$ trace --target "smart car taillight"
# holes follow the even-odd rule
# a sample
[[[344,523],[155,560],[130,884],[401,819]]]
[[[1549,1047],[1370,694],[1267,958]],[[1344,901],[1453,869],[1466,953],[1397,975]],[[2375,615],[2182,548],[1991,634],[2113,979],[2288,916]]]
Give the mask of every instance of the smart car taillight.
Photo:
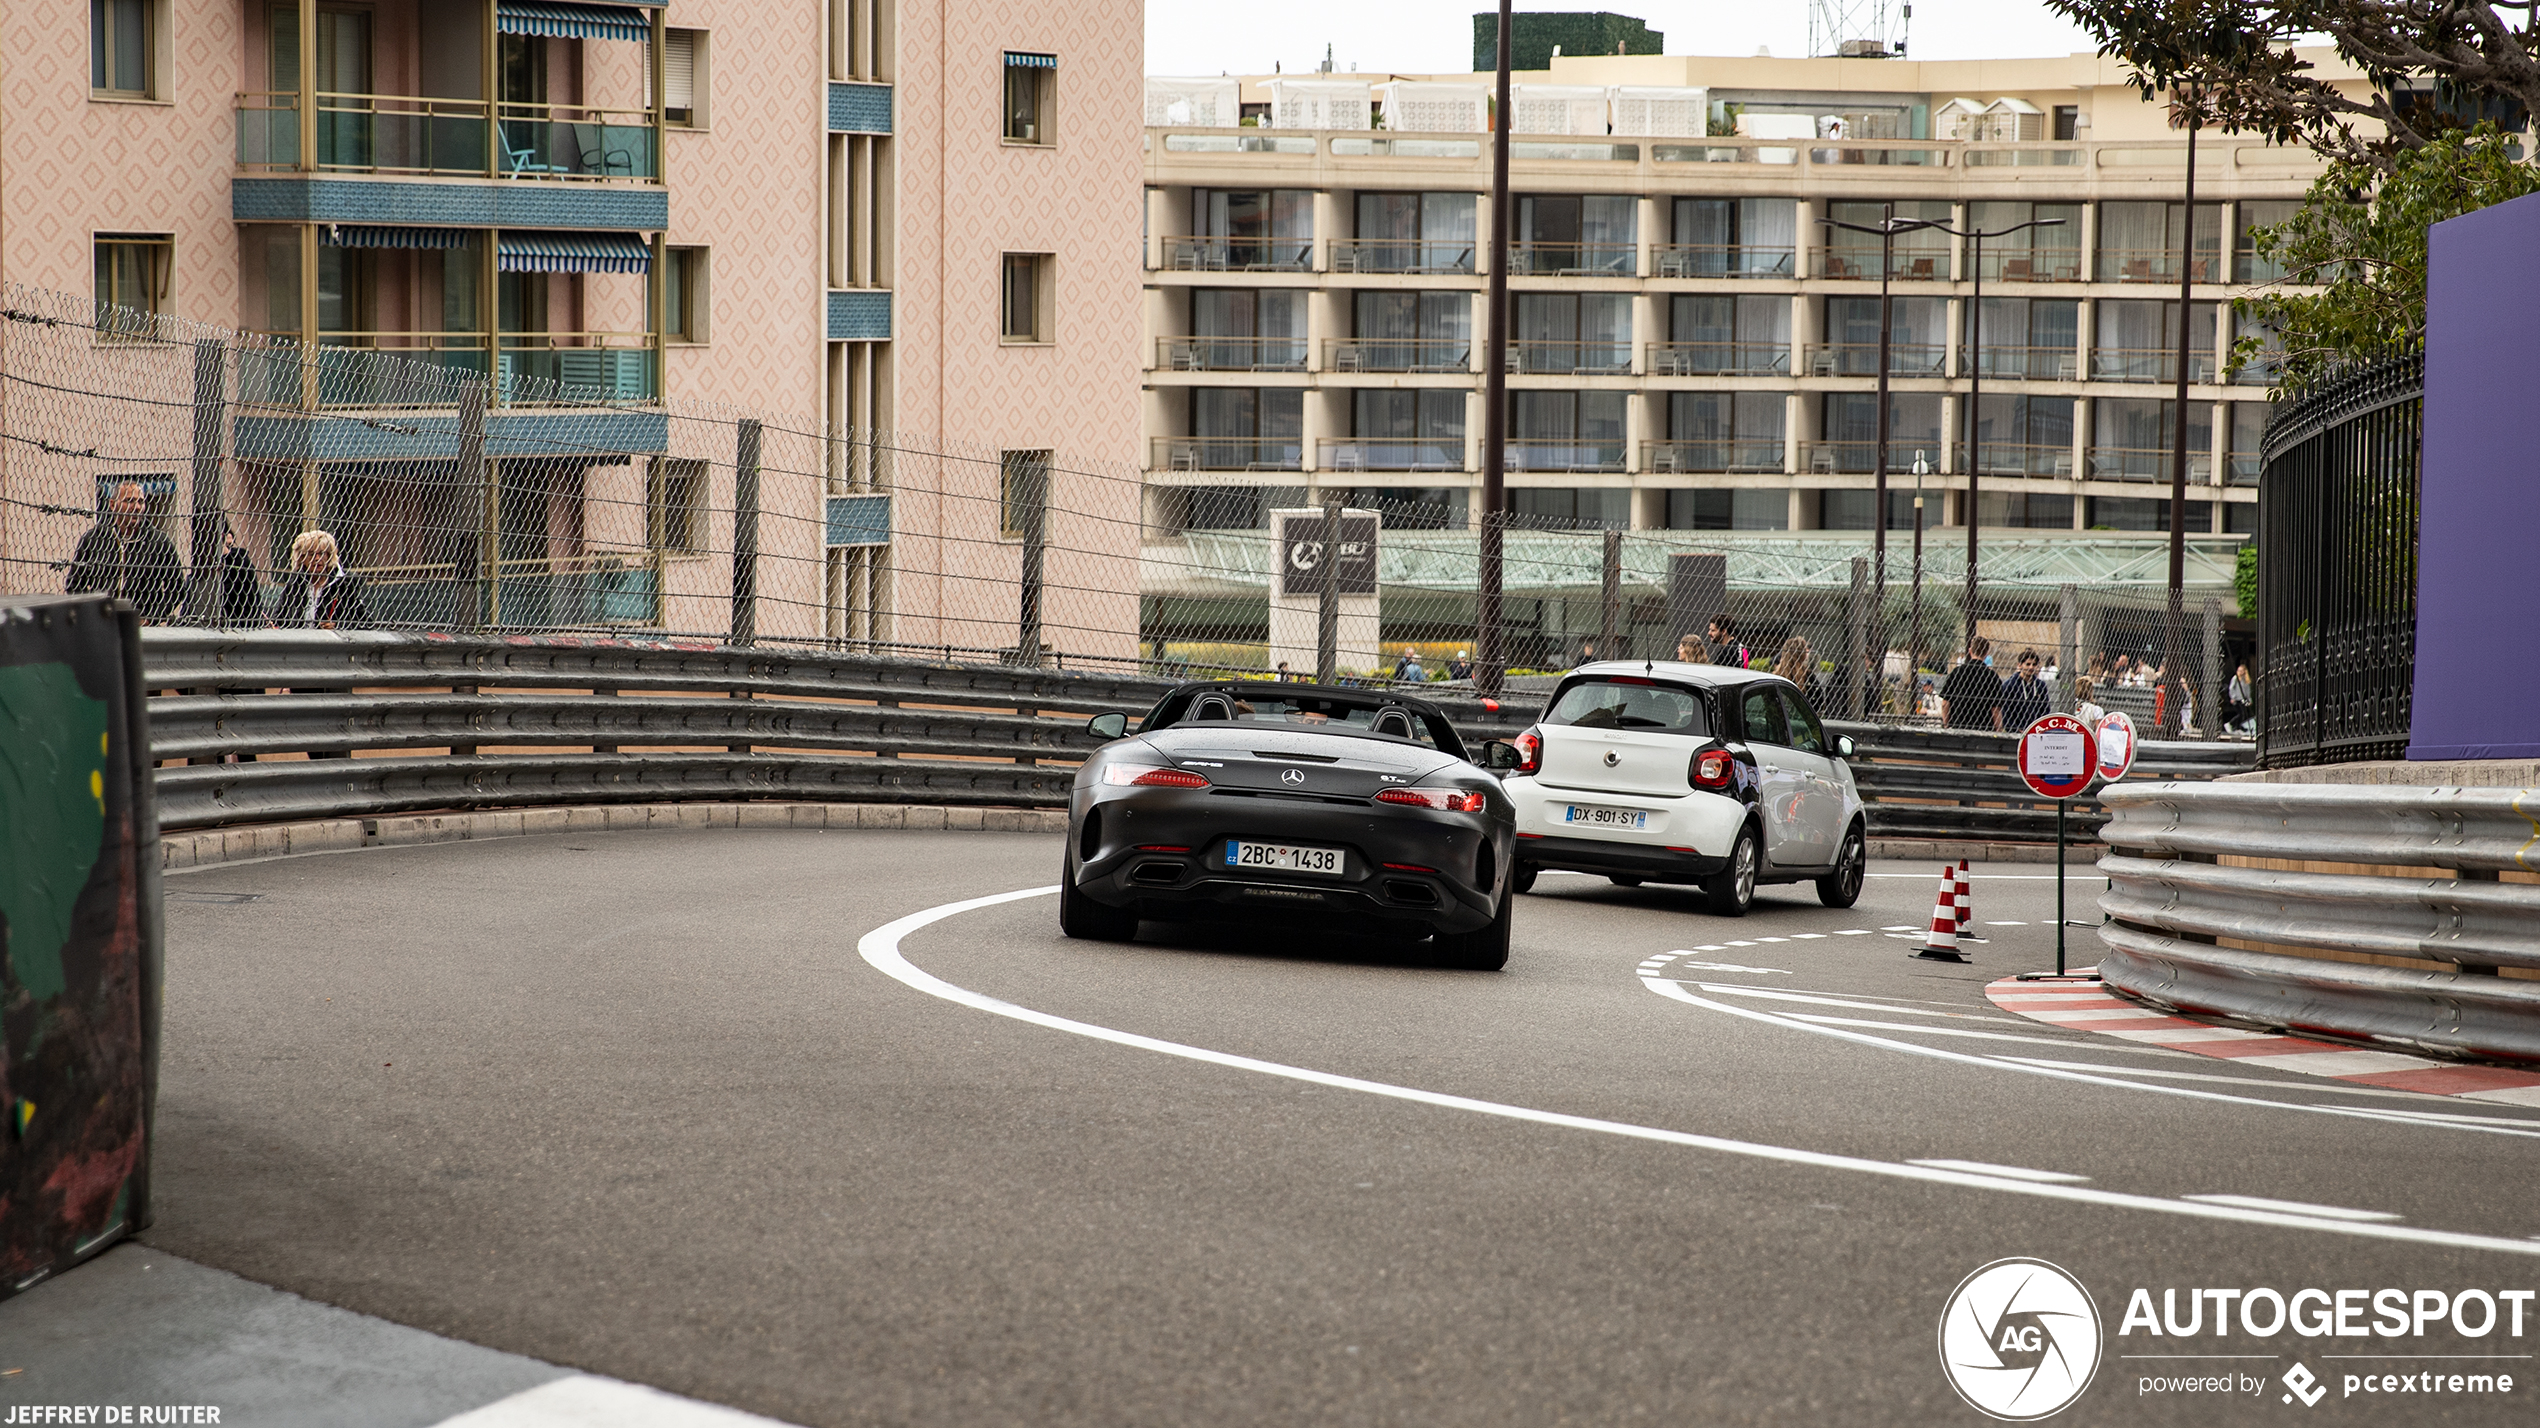
[[[1104,767],[1103,782],[1111,786],[1138,786],[1195,789],[1211,787],[1209,780],[1201,775],[1175,767],[1128,763],[1114,763]]]
[[[1536,730],[1530,728],[1518,736],[1513,742],[1518,754],[1519,761],[1515,772],[1522,774],[1538,773],[1541,765],[1542,738]]]
[[[1483,811],[1485,798],[1481,792],[1445,789],[1391,788],[1375,794],[1375,802],[1423,807],[1438,811],[1470,813]]]
[[[1721,749],[1706,749],[1694,756],[1688,779],[1695,787],[1725,791],[1731,785],[1734,760],[1728,751]]]

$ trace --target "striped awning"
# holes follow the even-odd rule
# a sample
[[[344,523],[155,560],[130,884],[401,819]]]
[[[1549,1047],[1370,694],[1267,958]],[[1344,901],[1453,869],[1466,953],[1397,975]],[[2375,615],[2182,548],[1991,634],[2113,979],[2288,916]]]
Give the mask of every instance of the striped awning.
[[[1057,58],[1053,55],[1036,53],[1007,51],[1004,56],[1006,67],[1057,68]]]
[[[330,224],[321,228],[320,241],[323,246],[352,249],[447,250],[466,246],[472,236],[468,229]]]
[[[498,240],[498,270],[504,272],[592,272],[649,273],[652,248],[642,238],[629,234],[583,233],[538,233],[503,231]]]
[[[648,42],[651,35],[651,23],[642,9],[620,5],[573,3],[569,0],[502,0],[498,8],[497,30],[506,34]]]

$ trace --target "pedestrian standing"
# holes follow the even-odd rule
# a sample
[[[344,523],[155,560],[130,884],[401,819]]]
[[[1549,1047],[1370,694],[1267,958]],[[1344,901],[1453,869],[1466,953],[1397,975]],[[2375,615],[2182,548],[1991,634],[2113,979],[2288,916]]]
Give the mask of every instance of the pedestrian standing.
[[[2107,711],[2095,701],[2096,684],[2089,676],[2076,679],[2073,717],[2089,728],[2095,740],[2101,725],[2107,716]]]
[[[1786,639],[1778,655],[1773,672],[1804,690],[1809,687],[1813,664],[1809,644],[1803,637],[1793,635]]]
[[[252,627],[264,624],[264,601],[254,560],[239,540],[236,531],[223,522],[225,550],[220,563],[218,596],[221,622],[229,627]]]
[[[2226,727],[2235,730],[2243,729],[2249,722],[2253,700],[2254,688],[2247,664],[2244,660],[2238,664],[2228,683],[2223,715]]]
[[[295,537],[291,549],[292,572],[276,587],[270,612],[273,623],[285,627],[334,629],[341,625],[362,625],[372,621],[360,578],[341,566],[336,538],[324,530],[309,530]]]
[[[1707,664],[1711,662],[1707,647],[1692,633],[1681,635],[1677,645],[1676,660],[1681,663],[1694,664]]]
[[[1718,665],[1741,668],[1748,667],[1751,656],[1746,646],[1738,641],[1732,616],[1724,612],[1711,619],[1707,638],[1711,654],[1710,662]]]
[[[1943,721],[1947,728],[1997,730],[2003,726],[2000,705],[2003,682],[1985,662],[1991,649],[1987,639],[1979,635],[1970,642],[1964,659],[1952,670],[1939,692]]]
[[[147,494],[140,483],[126,481],[116,487],[100,520],[78,541],[65,583],[66,594],[105,593],[127,600],[147,623],[167,620],[174,615],[183,595],[183,568],[174,544],[147,521]]]
[[[2017,658],[2015,676],[2002,685],[2000,727],[2007,731],[2025,731],[2034,721],[2051,711],[2050,685],[2041,675],[2041,658],[2034,650],[2023,650]]]

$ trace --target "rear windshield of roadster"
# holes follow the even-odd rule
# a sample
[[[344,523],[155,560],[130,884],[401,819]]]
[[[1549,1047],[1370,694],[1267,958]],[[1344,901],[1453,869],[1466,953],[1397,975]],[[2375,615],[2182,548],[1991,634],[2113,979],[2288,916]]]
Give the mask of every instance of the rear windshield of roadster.
[[[1586,680],[1564,687],[1541,722],[1548,725],[1668,733],[1705,738],[1711,733],[1706,707],[1700,695],[1688,689],[1642,681]]]

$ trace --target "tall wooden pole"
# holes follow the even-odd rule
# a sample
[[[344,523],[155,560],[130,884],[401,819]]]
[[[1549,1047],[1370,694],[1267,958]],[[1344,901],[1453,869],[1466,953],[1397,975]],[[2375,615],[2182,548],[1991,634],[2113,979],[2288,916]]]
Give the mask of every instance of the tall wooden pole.
[[[1496,47],[1496,106],[1493,118],[1493,159],[1487,297],[1479,568],[1475,681],[1478,694],[1497,695],[1507,663],[1502,629],[1503,540],[1507,426],[1506,358],[1508,338],[1507,266],[1510,259],[1512,206],[1508,177],[1513,106],[1511,100],[1511,0],[1499,0]]]

